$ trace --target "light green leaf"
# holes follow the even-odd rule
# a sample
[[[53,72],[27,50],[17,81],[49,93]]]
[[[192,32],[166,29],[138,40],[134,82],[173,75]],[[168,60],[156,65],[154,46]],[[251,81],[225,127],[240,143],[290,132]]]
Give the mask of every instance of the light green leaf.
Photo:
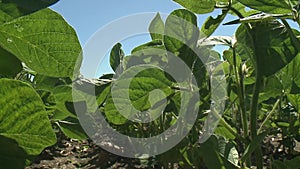
[[[157,13],[153,20],[151,22],[149,28],[149,32],[151,36],[152,40],[156,40],[163,39],[164,28],[164,24],[159,13]]]
[[[197,18],[194,14],[187,10],[183,9],[179,9],[172,12],[168,17],[166,21],[165,28],[165,32],[164,41],[166,49],[171,52],[178,56],[181,51],[183,54],[185,49],[186,51],[188,47],[192,48],[196,46],[199,35],[199,31],[197,27]]]
[[[288,3],[288,1],[284,0],[247,0],[237,0],[248,7],[258,10],[259,10],[266,13],[281,14],[290,13],[292,12],[292,8],[291,7]],[[291,1],[295,1],[297,0],[293,0]]]
[[[216,5],[216,0],[172,0],[174,1],[186,8],[195,13],[199,14],[203,14],[212,12],[214,9],[215,3]]]
[[[123,46],[119,43],[117,43],[112,49],[110,55],[110,63],[111,67],[115,72],[118,68],[119,67],[119,69],[122,69],[122,65],[120,68],[119,65],[121,64],[124,56],[124,53],[121,48]]]
[[[44,9],[32,14],[17,18],[0,25],[0,46],[2,47],[14,55],[27,65],[28,67],[41,74],[53,77],[72,77],[74,73],[79,74],[79,67],[81,63],[81,48],[75,32],[71,26],[67,24],[65,20],[57,13],[49,9]]]
[[[173,91],[170,86],[171,86],[171,82],[166,78],[164,72],[158,69],[154,68],[146,68],[145,70],[141,70],[140,67],[132,67],[124,72],[112,85],[111,91],[112,93],[109,97],[105,105],[105,113],[108,120],[113,123],[118,125],[123,124],[129,119],[136,119],[137,115],[145,115],[146,111],[150,116],[151,119],[157,117],[158,112],[162,112],[167,97],[173,93]]]
[[[1,97],[0,102],[0,135],[14,140],[17,142],[20,147],[24,149],[27,154],[32,155],[37,155],[45,148],[52,145],[56,142],[56,138],[45,110],[43,102],[39,96],[32,87],[25,83],[19,81],[6,79],[0,79],[0,93]]]

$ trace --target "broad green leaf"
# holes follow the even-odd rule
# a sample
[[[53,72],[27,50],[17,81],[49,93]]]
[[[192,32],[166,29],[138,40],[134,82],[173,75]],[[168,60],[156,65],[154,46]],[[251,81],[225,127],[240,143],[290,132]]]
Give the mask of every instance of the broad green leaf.
[[[284,0],[247,0],[237,0],[248,7],[258,10],[259,10],[266,13],[281,14],[290,13],[292,12],[292,8],[291,7],[288,3],[288,1]],[[295,0],[290,0],[293,1],[297,1]]]
[[[39,96],[32,87],[25,83],[19,81],[6,79],[0,79],[0,93],[1,97],[0,102],[0,135],[15,140],[21,148],[23,148],[27,154],[32,155],[37,155],[45,148],[52,145],[56,142],[56,138],[45,110],[43,102]]]
[[[2,48],[0,46],[0,77],[8,77],[13,78],[21,71],[23,67],[19,59]]]
[[[190,47],[191,48],[195,47],[196,44],[199,36],[199,31],[197,27],[197,17],[192,13],[187,10],[183,9],[179,9],[172,12],[168,17],[166,21],[164,34],[165,32],[164,40],[165,46],[167,50],[173,53],[177,56],[182,52],[182,53]]]
[[[227,11],[222,11],[222,14],[219,15],[215,18],[214,18],[211,16],[208,17],[203,25],[202,24],[201,33],[205,34],[202,36],[208,37],[213,34],[218,27],[224,19],[227,13]]]
[[[206,166],[209,168],[224,168],[235,169],[240,168],[225,158],[219,151],[220,147],[221,148],[218,141],[219,141],[217,137],[213,135],[205,142],[200,145],[200,149],[199,153],[201,153],[201,155],[204,161]]]
[[[119,64],[122,64],[123,56],[124,58],[124,53],[121,48],[123,46],[119,43],[117,43],[112,49],[110,53],[110,62],[111,68],[115,71],[117,71],[117,69],[122,69],[122,65]],[[120,65],[121,67],[118,66]]]
[[[42,0],[29,0],[25,1],[21,0],[2,0],[0,4],[0,23],[3,23],[11,20],[18,17],[32,13],[47,7],[59,1],[60,0],[46,0],[48,1]]]
[[[81,61],[81,48],[75,32],[71,26],[57,13],[49,9],[44,9],[32,14],[17,18],[0,25],[0,46],[2,47],[14,55],[23,62],[30,68],[40,74],[41,74],[53,77],[72,77],[74,73],[78,74]]]
[[[70,138],[81,140],[87,139],[88,138],[80,124],[78,119],[73,117],[68,117],[68,118],[61,120],[60,119],[57,123],[59,127],[66,136]]]
[[[158,111],[162,111],[163,106],[161,105],[166,103],[166,99],[173,91],[170,86],[171,86],[171,82],[166,78],[164,72],[156,68],[147,68],[143,70],[141,67],[132,67],[124,72],[113,84],[112,82],[111,94],[108,99],[105,105],[105,113],[108,120],[109,121],[115,124],[123,124],[129,119],[135,119],[138,114],[145,115],[145,113],[149,114],[151,118],[157,117]]]
[[[0,152],[0,164],[1,164],[0,168],[7,169],[5,168],[20,169],[24,168],[26,163],[25,163],[28,156],[24,150],[18,146],[18,144],[15,140],[4,137],[0,135],[0,143],[1,147]]]
[[[292,40],[289,34],[285,28],[285,26],[276,21],[270,22],[258,22],[253,25],[252,29],[248,28],[244,25],[241,25],[236,32],[236,36],[238,44],[238,50],[239,54],[245,53],[249,57],[250,57],[257,68],[257,70],[261,76],[269,76],[275,73],[282,68],[288,64],[299,52],[294,45]]]
[[[163,39],[164,28],[164,24],[159,13],[157,13],[153,20],[151,22],[149,28],[149,32],[151,36],[152,40],[156,40]]]
[[[172,0],[174,1],[191,11],[198,14],[203,14],[212,12],[214,9],[215,3],[216,5],[216,0]]]

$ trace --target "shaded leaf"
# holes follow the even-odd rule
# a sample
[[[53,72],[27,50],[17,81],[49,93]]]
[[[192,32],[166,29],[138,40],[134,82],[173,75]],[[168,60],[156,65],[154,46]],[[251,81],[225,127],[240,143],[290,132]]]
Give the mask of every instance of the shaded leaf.
[[[0,46],[0,76],[4,77],[8,77],[13,78],[21,71],[23,67],[19,59],[17,58],[13,55],[2,48]]]
[[[120,65],[123,59],[124,55],[124,53],[121,48],[123,46],[119,43],[117,43],[112,49],[110,55],[110,63],[111,67],[115,72],[118,68],[119,67],[119,69],[121,69],[123,68],[118,66]]]

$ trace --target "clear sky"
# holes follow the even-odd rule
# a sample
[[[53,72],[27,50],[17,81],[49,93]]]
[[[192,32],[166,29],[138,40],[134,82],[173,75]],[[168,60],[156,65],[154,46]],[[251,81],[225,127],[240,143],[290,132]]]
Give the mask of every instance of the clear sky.
[[[76,31],[82,46],[86,44],[91,36],[98,30],[113,21],[125,16],[140,13],[153,12],[157,12],[169,14],[171,12],[176,9],[183,8],[172,0],[110,0],[106,1],[100,0],[61,0],[50,8],[54,10],[61,14],[69,24],[73,26]],[[132,37],[126,40],[122,41],[123,48],[126,54],[130,54],[129,53],[133,47],[148,41],[150,40],[149,36]],[[84,73],[85,76],[90,77],[99,77],[101,74],[110,72],[111,70],[108,65],[108,55],[106,58],[100,66],[99,65],[98,73],[91,73],[88,75]],[[228,35],[230,36],[234,34],[235,26],[222,26],[222,29],[218,29],[215,33],[217,35]],[[198,15],[199,28],[209,15]],[[221,11],[219,10],[212,13],[213,17],[221,13]],[[225,19],[228,21],[234,19],[233,16]],[[89,66],[83,65],[84,69]]]

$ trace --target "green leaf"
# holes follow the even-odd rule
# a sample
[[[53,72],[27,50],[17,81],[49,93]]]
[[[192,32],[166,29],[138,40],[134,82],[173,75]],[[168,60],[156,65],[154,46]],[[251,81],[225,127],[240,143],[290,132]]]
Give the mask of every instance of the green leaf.
[[[294,45],[292,40],[289,34],[285,28],[285,26],[276,21],[270,22],[258,22],[253,24],[252,29],[246,27],[244,24],[239,27],[236,33],[238,50],[239,54],[245,53],[249,57],[251,58],[258,71],[261,76],[269,76],[275,73],[282,68],[288,64],[299,52]]]
[[[78,119],[73,117],[68,117],[68,118],[58,121],[58,123],[57,123],[59,127],[66,136],[70,138],[81,140],[87,139],[88,138],[80,124]]]
[[[122,66],[119,67],[120,63],[121,64],[124,57],[124,53],[121,48],[123,46],[119,43],[117,43],[112,49],[110,55],[110,62],[111,68],[115,71],[117,71],[117,69],[122,69]]]
[[[45,148],[52,145],[56,142],[56,138],[45,110],[43,102],[39,96],[32,87],[25,83],[19,81],[6,79],[0,79],[0,95],[2,96],[0,100],[0,122],[0,135],[15,140],[21,148],[23,148],[27,154],[32,155],[37,155]]]
[[[203,14],[212,12],[214,9],[214,5],[215,7],[216,1],[214,0],[172,0],[174,1],[186,8],[195,13],[199,14]]]
[[[17,58],[13,55],[2,48],[0,46],[0,76],[3,77],[8,77],[13,78],[21,71],[23,67],[19,59]]]
[[[0,152],[0,160],[1,168],[6,169],[4,168],[20,169],[25,167],[25,163],[28,156],[24,150],[18,146],[18,144],[15,140],[4,137],[0,135],[0,143],[1,147]]]
[[[279,14],[291,13],[292,12],[292,8],[291,7],[288,3],[287,1],[279,0],[243,0],[237,0],[248,7],[258,10],[259,10],[266,13]],[[293,0],[291,1],[295,1],[297,0]]]
[[[197,27],[197,17],[192,13],[187,10],[183,9],[179,9],[172,12],[168,17],[166,21],[165,28],[165,32],[164,41],[166,49],[171,52],[177,56],[181,53],[180,52],[184,53],[183,49],[184,50],[189,47],[193,48],[196,46],[199,35],[199,31]]]
[[[249,144],[244,152],[243,157],[242,155],[241,161],[243,162],[255,151],[257,147],[261,145],[261,143],[266,136],[267,134],[267,132],[265,132],[258,135],[258,136],[253,139],[255,140],[252,140],[250,144]]]
[[[48,1],[42,0],[29,0],[25,1],[21,0],[2,0],[0,4],[0,22],[6,22],[18,17],[32,13],[47,7],[59,1],[60,0],[46,0]]]
[[[28,66],[28,67],[41,74],[53,77],[72,77],[74,73],[78,74],[81,61],[81,48],[78,39],[74,30],[59,14],[49,9],[45,9],[35,13],[15,19],[0,25],[0,46],[2,47],[14,55]]]
[[[224,19],[227,14],[227,11],[222,11],[222,14],[219,15],[215,18],[214,18],[211,16],[208,17],[203,25],[202,24],[201,33],[205,34],[202,36],[208,37],[213,34],[218,27]]]
[[[150,116],[150,118],[155,118],[159,111],[162,112],[163,106],[166,102],[166,98],[173,93],[173,91],[170,86],[171,86],[171,82],[166,78],[164,72],[158,69],[154,68],[147,68],[143,71],[141,67],[132,67],[124,72],[112,85],[111,92],[112,92],[107,101],[105,105],[105,114],[108,120],[113,123],[118,125],[123,124],[129,119],[136,119],[136,116],[140,114],[142,115],[147,112]]]
[[[151,36],[152,40],[156,40],[163,39],[164,28],[164,24],[159,13],[157,13],[153,20],[152,20],[148,29],[149,29],[149,32]]]

